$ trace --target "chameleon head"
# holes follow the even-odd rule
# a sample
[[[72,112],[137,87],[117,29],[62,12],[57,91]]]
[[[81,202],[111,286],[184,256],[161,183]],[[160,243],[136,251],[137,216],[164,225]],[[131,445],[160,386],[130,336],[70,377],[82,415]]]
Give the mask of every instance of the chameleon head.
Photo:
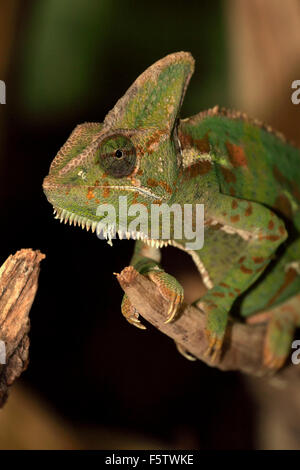
[[[43,188],[49,202],[53,205],[56,216],[62,221],[77,224],[85,228],[94,230],[101,218],[97,213],[98,205],[111,204],[116,210],[119,206],[119,196],[127,196],[127,205],[140,203],[148,207],[153,203],[158,204],[169,201],[175,189],[181,163],[181,155],[176,132],[176,122],[186,89],[194,68],[194,60],[188,52],[178,52],[167,56],[149,67],[133,84],[107,115],[103,123],[87,123],[77,126],[52,162],[48,176],[44,179]]]

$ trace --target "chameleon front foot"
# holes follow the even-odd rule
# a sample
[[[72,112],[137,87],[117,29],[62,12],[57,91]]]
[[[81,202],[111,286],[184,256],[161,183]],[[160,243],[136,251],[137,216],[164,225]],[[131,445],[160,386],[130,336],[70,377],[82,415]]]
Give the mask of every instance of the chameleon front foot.
[[[128,296],[125,294],[122,301],[121,307],[121,311],[123,315],[129,323],[137,327],[137,328],[145,330],[147,328],[140,322],[139,318],[139,314],[135,307],[133,306],[129,300]]]
[[[174,277],[163,271],[157,270],[153,270],[147,274],[150,279],[156,284],[162,296],[170,303],[165,323],[171,322],[174,318],[179,310],[184,298],[184,292],[182,287],[179,283]]]
[[[183,289],[176,279],[170,275],[159,269],[155,269],[150,271],[146,274],[157,286],[162,296],[170,303],[165,323],[169,323],[173,320],[183,301],[184,296]],[[141,329],[147,329],[139,320],[139,313],[131,303],[127,295],[124,294],[121,306],[121,311],[123,315],[129,323]]]

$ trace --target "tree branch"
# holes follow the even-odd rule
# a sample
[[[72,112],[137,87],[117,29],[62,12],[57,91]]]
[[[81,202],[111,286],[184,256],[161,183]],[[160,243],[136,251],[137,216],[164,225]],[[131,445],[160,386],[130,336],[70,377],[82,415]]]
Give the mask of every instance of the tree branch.
[[[0,365],[0,408],[4,405],[8,395],[8,389],[13,383],[27,367],[28,363],[29,343],[28,333],[30,328],[30,324],[28,316],[37,290],[40,267],[40,261],[46,257],[41,252],[28,249],[22,249],[14,255],[10,255],[0,269],[0,328],[1,352],[0,356],[2,365]]]
[[[146,277],[139,274],[133,267],[129,266],[116,276],[120,284],[139,313],[143,317],[159,330],[173,339],[192,355],[211,366],[224,370],[239,370],[257,376],[270,375],[270,371],[262,366],[262,351],[266,327],[265,323],[252,325],[236,322],[229,322],[227,335],[225,340],[221,357],[213,364],[205,355],[205,351],[208,345],[205,333],[205,317],[199,310],[190,305],[184,305],[174,321],[168,324],[164,323],[167,315],[168,303],[161,295],[156,285]]]

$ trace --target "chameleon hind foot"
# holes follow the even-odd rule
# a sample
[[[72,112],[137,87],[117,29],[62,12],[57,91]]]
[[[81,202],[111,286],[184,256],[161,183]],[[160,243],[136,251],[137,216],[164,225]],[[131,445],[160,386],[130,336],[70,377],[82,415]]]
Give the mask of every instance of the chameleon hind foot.
[[[182,304],[184,296],[184,292],[182,287],[176,279],[172,276],[165,272],[161,270],[153,270],[146,274],[157,286],[162,296],[170,303],[165,323],[168,323],[172,321],[179,310]]]
[[[205,352],[204,353],[204,357],[209,358],[212,363],[216,362],[219,358],[221,354],[222,349],[223,339],[217,338],[219,337],[215,334],[207,330],[205,330],[206,335],[208,342],[208,346]]]
[[[276,312],[271,318],[268,324],[264,346],[263,353],[263,365],[268,368],[275,371],[283,366],[287,359],[291,350],[291,345],[295,329],[295,325],[292,318],[290,316],[283,313]]]
[[[210,301],[207,294],[207,299],[202,298],[200,301],[196,302],[196,306],[205,314],[206,318],[206,323],[205,332],[208,344],[206,351],[204,353],[204,357],[209,358],[212,363],[216,362],[220,357],[222,351],[222,347],[225,335],[227,323],[228,315],[226,310],[222,307],[218,306],[214,303]]]
[[[133,306],[129,300],[128,295],[124,294],[121,306],[121,311],[123,315],[129,323],[137,327],[137,328],[145,330],[147,328],[140,322],[139,318],[139,314],[135,307]]]

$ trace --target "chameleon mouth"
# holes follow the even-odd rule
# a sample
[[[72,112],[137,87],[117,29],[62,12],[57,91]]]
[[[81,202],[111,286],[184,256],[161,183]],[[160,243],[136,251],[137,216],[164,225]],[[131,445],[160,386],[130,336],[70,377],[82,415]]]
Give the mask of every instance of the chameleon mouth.
[[[77,225],[83,229],[90,230],[96,233],[98,237],[103,237],[111,247],[112,245],[112,239],[116,237],[116,233],[120,239],[127,239],[140,240],[146,244],[153,247],[157,248],[161,248],[165,246],[174,244],[172,240],[166,240],[152,239],[142,232],[133,231],[117,230],[114,224],[104,228],[104,229],[99,226],[99,221],[92,221],[87,217],[78,215],[69,211],[65,209],[54,207],[54,211],[55,219],[59,219],[61,224],[62,223],[76,226]]]
[[[118,185],[108,184],[110,185],[82,185],[81,188],[100,189],[124,191],[132,192],[136,192],[148,198],[159,201],[162,200],[162,196],[160,196],[154,193],[148,188],[142,186]],[[67,189],[69,190],[77,186],[75,184],[71,184],[59,183],[53,181],[53,175],[49,175],[44,178],[43,185],[44,192],[48,198],[47,194],[48,192],[50,196],[51,191],[54,190]]]

